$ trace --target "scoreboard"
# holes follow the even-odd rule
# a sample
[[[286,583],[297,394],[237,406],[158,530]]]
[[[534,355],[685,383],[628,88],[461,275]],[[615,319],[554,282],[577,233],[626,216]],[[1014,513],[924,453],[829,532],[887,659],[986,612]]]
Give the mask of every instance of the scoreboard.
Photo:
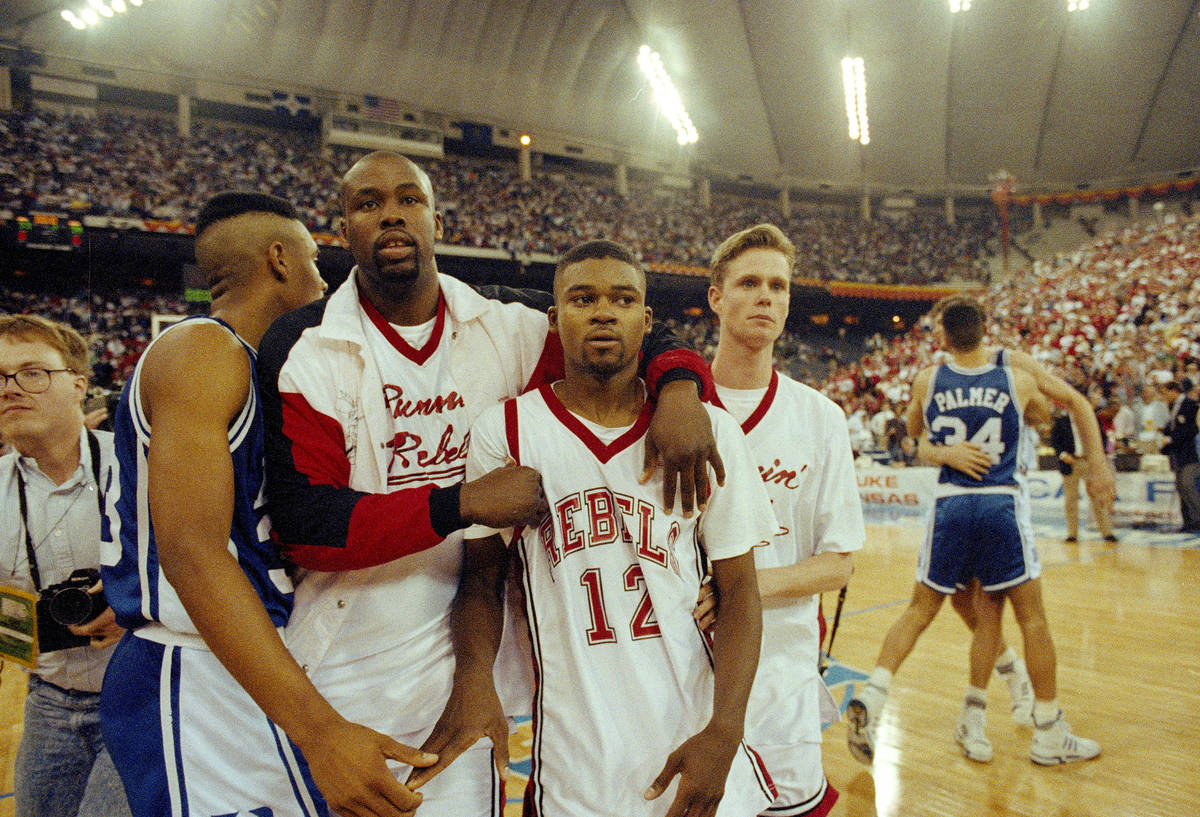
[[[84,228],[81,222],[64,214],[40,212],[31,212],[15,216],[17,245],[34,249],[42,249],[66,251],[76,250],[82,246]]]

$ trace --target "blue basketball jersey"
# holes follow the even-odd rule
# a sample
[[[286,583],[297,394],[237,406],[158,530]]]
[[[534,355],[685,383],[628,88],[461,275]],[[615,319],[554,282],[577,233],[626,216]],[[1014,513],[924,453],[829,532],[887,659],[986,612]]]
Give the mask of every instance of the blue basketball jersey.
[[[153,433],[141,404],[139,388],[142,366],[141,360],[123,391],[114,418],[115,446],[119,472],[118,486],[107,495],[107,530],[102,532],[102,576],[106,596],[121,626],[133,630],[155,622],[175,633],[196,634],[195,626],[159,566],[154,530],[149,508],[147,459]],[[255,351],[225,323],[215,318],[197,316],[180,323],[202,320],[220,325],[236,337],[245,350],[251,364],[251,387],[245,404],[228,429],[229,450],[232,457],[235,484],[234,510],[228,545],[230,552],[234,554],[276,626],[283,627],[291,612],[293,595],[291,582],[270,536],[270,523],[264,508],[264,429],[257,384]]]
[[[1018,486],[1018,463],[1023,433],[1023,423],[1010,368],[1002,351],[995,361],[977,369],[964,369],[951,362],[940,366],[934,372],[924,410],[925,420],[933,443],[951,445],[965,440],[974,443],[992,458],[992,465],[981,481],[947,466],[941,468],[938,482],[968,488]]]

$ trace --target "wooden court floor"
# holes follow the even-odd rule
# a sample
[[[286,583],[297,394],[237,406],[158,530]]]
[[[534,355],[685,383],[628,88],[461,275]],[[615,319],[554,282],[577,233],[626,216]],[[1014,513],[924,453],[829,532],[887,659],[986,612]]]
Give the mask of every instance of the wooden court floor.
[[[995,676],[989,688],[988,733],[996,753],[991,764],[976,764],[962,756],[952,737],[966,685],[968,633],[947,604],[894,678],[881,726],[874,769],[860,765],[847,753],[844,722],[827,729],[824,744],[827,776],[843,794],[833,813],[839,817],[917,817],[921,815],[1053,815],[1065,817],[1187,817],[1200,814],[1200,552],[1194,539],[1186,546],[1148,546],[1131,543],[1135,536],[1125,535],[1125,543],[1107,547],[1097,539],[1072,546],[1045,539],[1038,541],[1044,565],[1043,594],[1057,654],[1059,700],[1075,733],[1100,741],[1102,756],[1086,763],[1044,769],[1028,761],[1032,729],[1016,727],[1009,718],[1007,688]],[[852,669],[870,672],[884,636],[912,591],[918,528],[873,526],[853,577],[833,655]],[[1020,651],[1020,633],[1008,610],[1004,633]]]
[[[1004,817],[1196,817],[1200,807],[1200,540],[1161,547],[1127,541],[1113,547],[1086,538],[1079,546],[1039,539],[1044,565],[1044,596],[1058,657],[1059,699],[1075,732],[1101,742],[1102,756],[1088,763],[1050,768],[1037,767],[1027,759],[1032,730],[1015,726],[1009,718],[1006,687],[995,678],[989,688],[989,734],[996,752],[991,764],[976,764],[962,757],[952,737],[966,683],[968,634],[947,605],[896,676],[882,721],[874,769],[860,765],[847,753],[844,722],[831,726],[825,733],[825,767],[831,783],[842,792],[833,817]],[[920,528],[901,526],[868,526],[868,547],[859,555],[833,652],[837,662],[827,674],[836,699],[844,705],[874,662],[880,643],[910,595]],[[12,816],[12,764],[20,728],[23,676],[10,665],[0,677],[0,817]],[[528,757],[528,725],[511,737],[514,770],[509,797],[518,797]],[[1020,651],[1019,633],[1009,611],[1005,631]],[[519,815],[517,802],[510,802],[505,817]]]

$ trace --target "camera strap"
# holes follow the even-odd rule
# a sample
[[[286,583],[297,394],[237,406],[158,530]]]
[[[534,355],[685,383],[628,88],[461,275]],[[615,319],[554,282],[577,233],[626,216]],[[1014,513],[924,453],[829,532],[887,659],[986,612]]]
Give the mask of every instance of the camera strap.
[[[24,480],[19,468],[15,468],[18,487],[19,510],[25,535],[25,544],[29,569],[31,578],[37,592],[41,593],[42,589],[40,573],[35,554],[35,550],[28,522],[27,509],[28,504]],[[102,518],[104,514],[104,492],[100,480],[100,452],[98,438],[88,429],[87,434],[89,449],[91,456],[91,468],[97,491],[98,508]]]

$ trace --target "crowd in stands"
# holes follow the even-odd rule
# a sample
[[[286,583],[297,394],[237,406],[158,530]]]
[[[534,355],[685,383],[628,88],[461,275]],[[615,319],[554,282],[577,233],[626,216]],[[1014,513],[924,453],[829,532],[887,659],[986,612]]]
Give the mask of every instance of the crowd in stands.
[[[981,299],[993,319],[987,343],[1024,350],[1090,397],[1112,450],[1157,451],[1158,432],[1167,416],[1160,386],[1167,382],[1187,380],[1200,389],[1200,218],[1170,218],[1158,225],[1138,224],[1100,236],[1078,249],[1028,266],[988,289]],[[881,424],[873,419],[907,403],[912,379],[920,369],[939,360],[926,322],[889,341],[876,337],[869,352],[834,372],[820,388],[844,407],[853,428]],[[859,448],[889,446],[878,433],[858,435]]]
[[[198,308],[184,302],[182,298],[153,294],[83,295],[71,296],[23,293],[0,286],[0,314],[36,314],[67,324],[79,332],[88,342],[92,353],[93,367],[90,380],[93,389],[102,392],[119,389],[131,374],[138,358],[151,339],[152,315],[184,315]]]
[[[628,196],[619,195],[611,178],[560,170],[537,170],[530,181],[522,181],[515,163],[448,156],[440,160],[418,160],[430,173],[445,220],[445,243],[495,248],[518,254],[541,253],[557,255],[581,240],[608,238],[632,245],[647,262],[704,266],[720,238],[754,222],[769,221],[782,227],[802,251],[796,271],[801,278],[908,284],[986,278],[986,256],[996,252],[998,228],[990,211],[948,225],[941,214],[918,213],[896,221],[882,216],[865,222],[858,215],[798,202],[785,219],[776,201],[714,194],[710,208],[700,207],[695,192],[660,189],[641,179],[631,177]],[[193,122],[190,136],[181,138],[170,120],[109,113],[94,118],[34,111],[0,113],[0,208],[188,221],[211,194],[231,187],[281,195],[296,205],[312,231],[333,232],[336,228],[338,179],[363,152],[320,147],[314,135]]]
[[[940,217],[920,214],[897,222],[884,217],[865,222],[853,216],[799,206],[784,220],[775,201],[714,195],[711,208],[702,209],[691,192],[665,191],[633,178],[628,196],[620,196],[607,178],[555,168],[522,182],[514,163],[448,157],[422,161],[438,194],[448,244],[554,255],[580,240],[603,236],[634,245],[647,261],[702,265],[719,237],[755,221],[781,224],[799,247],[798,277],[892,283],[926,283],[976,275],[997,234],[990,215],[950,226]],[[313,231],[334,231],[338,212],[337,179],[362,152],[319,148],[309,135],[196,123],[189,138],[180,138],[169,120],[110,114],[92,118],[40,112],[0,113],[0,209],[57,211],[187,221],[213,192],[233,187],[273,193],[293,200]],[[1186,218],[1153,226],[1137,225],[1097,237],[1076,251],[1033,262],[987,290],[984,303],[995,319],[989,341],[1026,350],[1092,396],[1097,407],[1124,406],[1144,412],[1146,387],[1189,375],[1200,381],[1200,221]],[[821,388],[845,408],[859,447],[896,448],[897,419],[916,371],[936,359],[927,325],[892,339],[872,338],[864,354],[850,342],[787,333],[777,347],[776,364],[784,371]],[[105,390],[122,384],[150,336],[150,314],[187,312],[182,300],[155,295],[48,297],[0,291],[0,311],[35,311],[71,324],[91,340],[97,355],[94,383]],[[712,354],[717,336],[708,317],[675,324],[695,347]]]
[[[1137,225],[1103,235],[1075,251],[1017,270],[1009,279],[988,288],[981,298],[993,319],[987,343],[1025,350],[1091,397],[1113,449],[1126,446],[1154,451],[1166,409],[1158,387],[1169,381],[1187,379],[1200,388],[1200,217],[1153,226]],[[922,368],[940,359],[925,320],[890,340],[879,334],[856,340],[855,336],[786,332],[776,346],[775,365],[784,372],[823,391],[842,406],[847,415],[855,451],[888,452],[894,461],[912,462],[911,441],[905,441],[902,418],[913,376]],[[183,314],[198,308],[178,298],[154,294],[88,295],[73,297],[24,294],[0,288],[0,312],[34,312],[65,322],[80,331],[91,343],[95,357],[92,384],[102,390],[120,388],[150,338],[152,314]],[[710,315],[667,322],[683,339],[711,360],[718,336]]]

